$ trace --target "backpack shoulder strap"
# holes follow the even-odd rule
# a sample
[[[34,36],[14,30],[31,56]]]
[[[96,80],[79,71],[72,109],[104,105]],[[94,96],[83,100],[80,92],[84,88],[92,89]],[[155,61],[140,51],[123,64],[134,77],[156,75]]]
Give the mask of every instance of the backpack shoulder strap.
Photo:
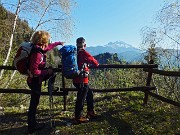
[[[42,57],[41,62],[40,60],[40,64],[43,60],[43,55],[44,51],[40,48],[36,48],[34,44],[30,44],[32,45],[31,53],[30,51],[28,62],[28,66],[29,68],[30,58],[33,53],[41,53]]]
[[[43,49],[42,51],[42,49],[38,47],[38,48],[33,44],[32,43],[32,48],[31,53],[35,53],[39,52],[43,54],[44,53],[45,53]]]

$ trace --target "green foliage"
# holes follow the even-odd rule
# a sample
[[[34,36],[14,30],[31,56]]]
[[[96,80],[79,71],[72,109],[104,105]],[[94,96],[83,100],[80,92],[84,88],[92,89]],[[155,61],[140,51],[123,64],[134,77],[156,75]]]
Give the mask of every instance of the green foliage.
[[[0,18],[3,20],[7,18],[7,12],[5,8],[1,5],[0,6],[0,11],[1,15],[0,13]]]
[[[159,61],[158,56],[158,50],[157,49],[152,47],[153,48],[148,48],[148,53],[144,58],[147,62],[148,64],[150,60],[154,60],[152,61],[156,64],[158,64],[158,59]]]
[[[15,107],[19,107],[23,105],[24,106],[27,108],[29,103],[30,97],[29,95],[15,94],[11,93],[13,94],[3,94],[2,98],[1,96],[2,100],[1,98],[3,104],[7,106],[5,107],[13,107],[11,108]]]
[[[121,63],[119,64],[123,63],[119,60],[117,53],[113,54],[106,52],[108,53],[105,53],[94,56],[95,58],[96,59],[97,59],[100,64],[117,64]]]
[[[0,48],[0,53],[1,51],[0,60],[0,61],[1,66],[3,62],[6,57],[9,47],[10,38],[12,33],[12,25],[15,15],[9,12],[1,5],[0,6],[0,30],[1,28],[0,35],[0,43],[1,41]],[[26,35],[28,35],[32,34],[32,30],[33,31],[28,25],[27,21],[22,21],[19,19],[18,19],[15,33],[14,34],[13,45],[12,50],[10,56],[10,58],[8,62],[8,65],[12,65],[12,61],[14,56],[16,52],[19,47],[19,44],[23,42],[26,38]]]
[[[154,85],[157,87],[157,92],[164,97],[165,97],[174,101],[180,102],[180,90],[179,92],[180,84],[180,78],[178,77],[173,77],[165,76],[155,75],[153,77],[154,81]]]

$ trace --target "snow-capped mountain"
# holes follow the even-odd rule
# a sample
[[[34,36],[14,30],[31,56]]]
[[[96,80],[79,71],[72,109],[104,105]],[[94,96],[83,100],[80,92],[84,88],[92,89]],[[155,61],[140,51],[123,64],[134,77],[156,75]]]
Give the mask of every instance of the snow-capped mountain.
[[[111,47],[115,49],[119,47],[127,48],[131,48],[133,46],[122,41],[117,41],[115,42],[110,42],[106,45],[103,46],[110,47]]]
[[[143,59],[142,53],[146,52],[144,51],[134,47],[133,46],[122,41],[116,41],[114,42],[110,42],[104,45],[90,46],[89,48],[87,45],[86,49],[90,54],[94,56],[97,55],[104,53],[117,53],[119,58],[122,60],[122,59],[128,61],[126,62],[139,61],[141,59]],[[61,46],[57,49],[59,50],[61,47]]]
[[[114,42],[109,42],[108,44],[99,46],[92,47],[88,47],[85,49],[93,55],[93,56],[104,53],[108,52],[111,53],[117,53],[119,58],[122,59],[124,59],[128,61],[133,61],[139,57],[140,57],[140,56],[144,51],[134,47],[133,46],[122,41],[116,41]]]

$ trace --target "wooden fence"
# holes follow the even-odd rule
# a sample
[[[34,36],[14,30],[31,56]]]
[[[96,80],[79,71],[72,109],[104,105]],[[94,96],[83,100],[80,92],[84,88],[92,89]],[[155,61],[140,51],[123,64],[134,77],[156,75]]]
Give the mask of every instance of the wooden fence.
[[[100,65],[97,67],[89,67],[92,69],[96,69],[113,68],[119,69],[120,68],[136,68],[134,69],[142,68],[143,70],[144,71],[148,73],[146,81],[146,86],[136,87],[124,88],[120,88],[102,89],[95,89],[91,88],[94,92],[98,92],[102,93],[107,92],[113,92],[132,91],[139,91],[144,92],[145,96],[144,97],[143,103],[144,101],[144,105],[147,105],[148,97],[149,95],[162,101],[173,105],[176,106],[180,107],[180,103],[176,102],[151,92],[151,90],[155,90],[157,88],[153,86],[150,86],[153,74],[165,75],[166,76],[176,76],[180,77],[180,72],[164,71],[156,69],[158,68],[158,65],[154,64],[133,65],[120,65],[112,64],[110,65]],[[53,92],[53,95],[56,96],[63,96],[64,102],[64,110],[66,110],[68,92],[75,91],[77,91],[77,89],[73,88],[66,88],[66,80],[62,73],[62,88],[59,89],[61,90],[57,92]],[[0,88],[0,93],[19,93],[30,94],[30,90],[26,89],[6,89]],[[16,70],[15,67],[11,66],[0,66],[0,71],[1,69],[8,70]],[[54,68],[52,69],[56,72],[61,72],[61,66],[57,67],[59,68]],[[48,92],[42,92],[42,95],[48,95]]]

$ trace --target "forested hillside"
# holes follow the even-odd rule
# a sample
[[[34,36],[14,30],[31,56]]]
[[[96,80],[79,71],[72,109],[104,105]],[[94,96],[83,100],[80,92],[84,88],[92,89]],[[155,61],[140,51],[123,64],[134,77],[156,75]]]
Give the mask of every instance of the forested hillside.
[[[115,54],[112,53],[107,53],[109,52],[105,53],[94,56],[98,61],[100,64],[107,64],[116,63],[121,64],[122,63],[119,59],[116,52]]]
[[[15,15],[5,9],[4,8],[1,4],[0,7],[0,30],[1,28],[0,35],[0,43],[1,41],[0,48],[1,56],[0,63],[2,66],[2,63],[6,56],[8,51],[10,39],[12,32],[12,27]],[[12,59],[19,46],[19,44],[23,42],[26,38],[30,37],[32,33],[32,29],[28,26],[28,22],[25,20],[18,19],[17,23],[17,27],[15,32],[15,36],[14,37],[12,50],[9,62],[8,63],[10,66],[12,62]]]

